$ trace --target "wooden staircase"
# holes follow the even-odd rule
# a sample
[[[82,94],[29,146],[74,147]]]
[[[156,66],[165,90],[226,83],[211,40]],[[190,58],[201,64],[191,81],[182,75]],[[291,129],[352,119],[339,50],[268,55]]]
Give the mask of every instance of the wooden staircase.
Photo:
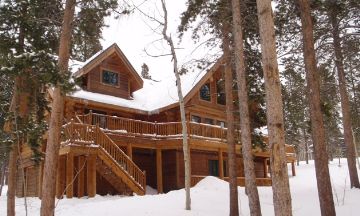
[[[101,175],[104,179],[112,185],[112,186],[119,194],[124,195],[131,195],[133,191],[113,172],[112,171],[102,160],[98,158],[96,162],[96,169],[97,173]]]
[[[79,118],[76,120],[80,123],[71,122],[63,126],[65,139],[61,146],[85,146],[98,147],[97,157],[102,163],[98,162],[96,168],[99,174],[101,174],[109,183],[113,185],[115,189],[119,190],[123,188],[122,184],[124,184],[135,193],[139,195],[144,195],[146,191],[146,177],[145,172],[141,171],[135,163],[105,134],[99,126],[96,126],[82,123]]]

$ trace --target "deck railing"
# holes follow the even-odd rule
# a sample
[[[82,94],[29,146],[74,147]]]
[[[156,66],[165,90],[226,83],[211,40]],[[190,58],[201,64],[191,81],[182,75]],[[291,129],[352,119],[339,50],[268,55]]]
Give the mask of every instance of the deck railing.
[[[145,173],[141,171],[139,167],[108,137],[98,126],[90,125],[91,124],[76,123],[72,120],[71,122],[63,126],[64,134],[64,139],[62,144],[66,144],[89,145],[94,144],[99,145],[106,154],[120,166],[123,170],[127,172],[129,176],[135,180],[142,188],[144,191],[146,184]],[[82,121],[84,120],[80,118]]]
[[[94,125],[99,125],[99,127],[105,130],[108,130],[114,133],[120,133],[143,136],[148,136],[161,139],[161,138],[178,137],[182,137],[182,127],[181,122],[152,122],[137,120],[114,116],[99,114],[90,112],[90,113],[83,115],[77,115],[78,119],[87,124]],[[199,123],[193,122],[187,122],[189,136],[195,138],[207,138],[221,140],[226,139],[226,129],[219,126]]]

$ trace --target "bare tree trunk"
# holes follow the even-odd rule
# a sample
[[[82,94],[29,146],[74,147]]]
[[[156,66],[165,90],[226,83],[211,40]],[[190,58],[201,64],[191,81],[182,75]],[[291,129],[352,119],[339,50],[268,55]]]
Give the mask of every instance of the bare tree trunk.
[[[304,45],[303,47],[304,51],[304,57],[308,90],[310,106],[312,137],[314,145],[315,155],[315,165],[320,206],[322,215],[327,216],[336,215],[333,199],[332,190],[329,173],[328,164],[328,159],[325,141],[325,136],[322,113],[320,103],[320,91],[319,80],[317,72],[314,46],[313,31],[313,26],[311,18],[309,2],[306,0],[298,0],[299,3],[301,15],[302,28]]]
[[[177,91],[179,99],[180,110],[182,127],[183,141],[184,164],[185,166],[185,185],[186,197],[185,206],[186,210],[191,210],[191,199],[190,192],[191,182],[190,151],[188,143],[187,124],[186,125],[185,107],[184,100],[182,92],[180,75],[177,61],[177,57],[174,44],[171,36],[167,35],[168,20],[166,5],[165,0],[161,0],[162,4],[162,8],[164,13],[164,18],[163,29],[162,33],[164,38],[167,42],[171,49],[171,54],[173,58],[173,63],[175,78],[176,76]]]
[[[232,0],[233,24],[233,31],[235,47],[234,54],[235,52],[235,62],[237,78],[238,94],[239,104],[240,118],[241,138],[243,158],[244,163],[245,181],[247,191],[247,195],[249,199],[249,204],[250,212],[252,216],[261,216],[261,209],[257,187],[255,183],[256,179],[254,165],[254,161],[252,153],[250,122],[248,103],[247,86],[246,78],[244,50],[243,43],[242,26],[242,22],[240,6],[240,0]]]
[[[288,216],[292,215],[292,207],[291,198],[285,153],[285,145],[284,128],[283,111],[281,91],[280,81],[277,60],[276,47],[275,45],[276,41],[275,37],[273,16],[272,15],[271,0],[257,0],[257,7],[259,23],[261,43],[263,72],[264,71],[266,97],[267,116],[269,136],[270,154],[270,162],[272,181],[273,196],[275,215],[279,216],[281,215]]]
[[[55,201],[56,172],[57,171],[61,129],[63,116],[64,102],[64,96],[58,83],[54,89],[51,115],[50,120],[49,134],[47,142],[46,154],[44,166],[44,176],[42,188],[41,215],[44,216],[49,216],[54,215]],[[58,65],[61,74],[67,73],[68,69],[68,64],[70,53],[70,47],[72,27],[72,23],[74,15],[76,0],[66,0],[64,15],[60,40]]]
[[[16,179],[17,165],[16,167],[18,151],[17,145],[13,145],[13,147],[10,153],[8,168],[9,168],[8,181],[7,201],[7,216],[15,216],[15,205],[16,185]]]
[[[6,166],[7,162],[5,161],[3,161],[3,163],[1,167],[0,180],[0,196],[1,196],[3,188],[5,181],[5,177],[6,179],[5,174]]]
[[[306,164],[309,164],[309,147],[307,138],[306,134],[306,130],[304,127],[303,132],[304,136],[305,148],[305,158]]]
[[[348,167],[350,178],[350,187],[360,188],[360,184],[357,171],[356,164],[356,157],[354,145],[353,141],[350,104],[349,103],[349,99],[346,87],[346,81],[344,67],[343,63],[344,59],[343,57],[340,39],[339,25],[336,12],[334,7],[330,13],[330,18],[332,27],[333,44],[335,53],[335,63],[337,70],[338,74],[339,86],[340,97],[341,101],[342,119],[344,131],[344,139],[346,146],[347,157]]]
[[[233,82],[232,69],[231,63],[230,42],[229,34],[230,32],[230,26],[225,20],[222,32],[223,36],[223,50],[224,64],[225,82],[226,104],[227,134],[228,151],[229,177],[230,202],[230,216],[238,216],[239,214],[238,200],[237,179],[236,149],[235,144],[235,139],[234,134],[235,130],[234,125],[234,117],[233,90],[232,86]]]

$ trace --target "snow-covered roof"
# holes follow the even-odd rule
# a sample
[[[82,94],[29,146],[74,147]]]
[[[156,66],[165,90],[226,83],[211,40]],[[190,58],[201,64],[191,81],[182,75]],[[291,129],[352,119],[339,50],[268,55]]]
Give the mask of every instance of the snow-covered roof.
[[[133,93],[133,99],[126,99],[109,95],[98,93],[90,92],[79,88],[69,96],[73,98],[81,99],[106,104],[138,110],[150,113],[157,113],[159,109],[169,106],[178,102],[178,98],[175,74],[171,71],[163,71],[161,79],[156,81],[144,79],[143,87]],[[209,71],[208,69],[204,69],[197,72],[189,72],[181,76],[181,81],[183,96],[186,97],[191,91],[205,76]],[[75,61],[71,61],[70,64],[73,73],[77,74],[80,69],[88,63],[84,63]],[[95,60],[93,56],[88,62]],[[100,53],[95,54],[95,58],[101,54]],[[216,68],[211,64],[209,68]]]

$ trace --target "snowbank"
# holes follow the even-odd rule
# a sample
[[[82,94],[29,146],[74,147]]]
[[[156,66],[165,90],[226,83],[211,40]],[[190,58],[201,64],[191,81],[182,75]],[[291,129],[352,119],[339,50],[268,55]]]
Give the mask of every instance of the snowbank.
[[[157,192],[153,189],[149,189],[150,194],[145,196],[135,196],[131,197],[117,196],[97,196],[91,199],[83,198],[64,199],[60,201],[56,209],[56,215],[65,216],[70,216],[85,215],[89,216],[102,215],[100,216],[114,215],[139,216],[144,215],[167,216],[215,216],[228,215],[229,199],[228,194],[229,190],[228,183],[213,177],[207,177],[201,181],[191,190],[192,206],[192,210],[188,211],[184,210],[185,202],[185,193],[183,189],[169,192],[169,193],[157,195],[149,195]],[[294,215],[300,216],[307,215],[320,215],[319,203],[317,193],[314,165],[312,162],[307,165],[303,163],[297,167],[297,177],[290,176],[290,182]],[[339,167],[337,160],[329,164],[334,194],[334,199],[336,207],[337,215],[355,216],[359,215],[360,209],[359,201],[360,199],[360,190],[356,189],[350,189],[346,160],[342,159]],[[259,192],[263,215],[273,215],[272,192],[271,187],[259,187]],[[239,187],[239,202],[241,215],[249,215],[248,201],[243,188]],[[29,215],[39,215],[40,200],[36,198],[28,198]],[[17,215],[24,215],[23,199],[16,199],[16,205]],[[6,215],[6,196],[0,196],[0,215]]]

